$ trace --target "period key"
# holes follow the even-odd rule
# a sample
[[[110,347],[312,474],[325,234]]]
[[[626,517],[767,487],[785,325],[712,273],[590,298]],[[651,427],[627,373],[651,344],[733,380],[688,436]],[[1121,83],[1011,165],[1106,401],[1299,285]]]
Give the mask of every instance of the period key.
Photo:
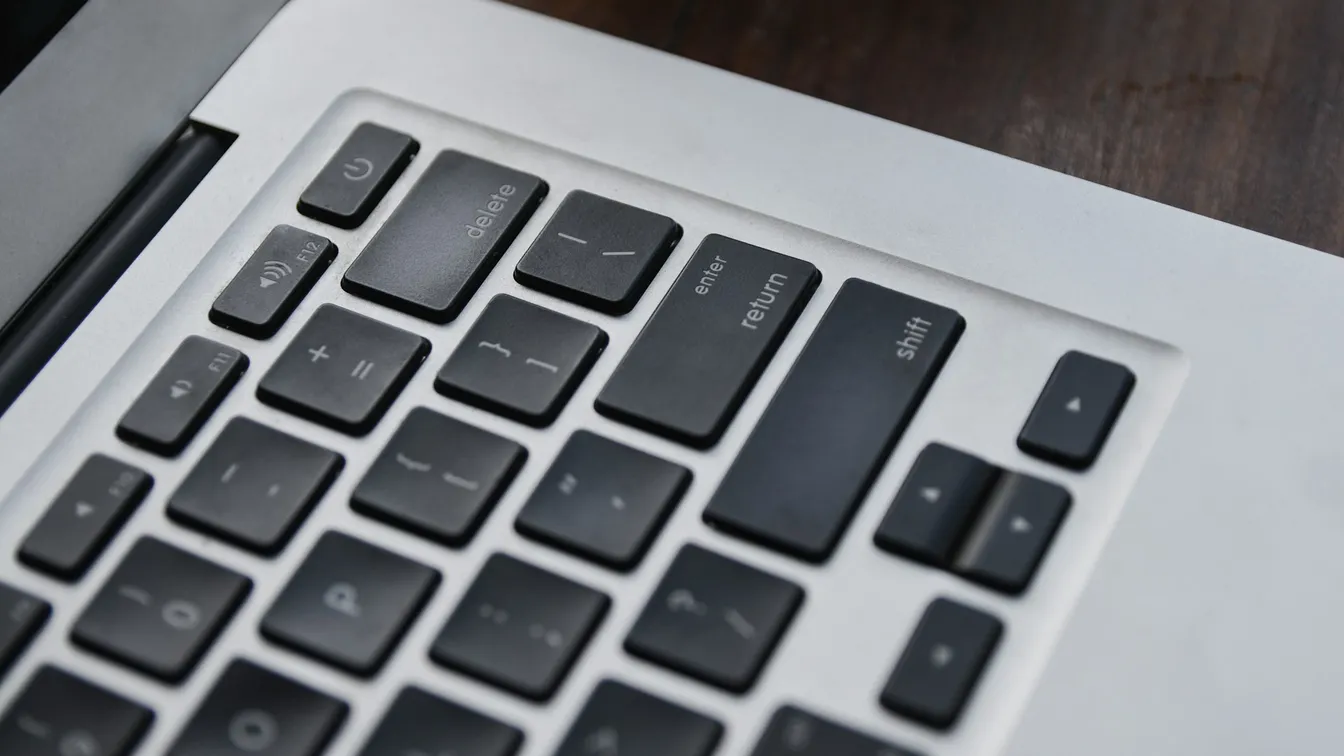
[[[697,448],[708,448],[718,441],[820,282],[821,275],[812,264],[717,234],[706,237],[596,400],[599,413]]]

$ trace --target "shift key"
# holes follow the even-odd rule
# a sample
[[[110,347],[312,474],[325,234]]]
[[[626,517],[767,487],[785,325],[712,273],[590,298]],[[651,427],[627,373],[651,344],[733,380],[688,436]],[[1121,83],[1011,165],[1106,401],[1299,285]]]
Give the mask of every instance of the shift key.
[[[819,283],[821,274],[809,263],[719,235],[707,235],[595,402],[598,410],[608,416],[697,448],[709,448],[720,438]]]
[[[345,291],[431,322],[446,323],[456,317],[535,210],[547,192],[547,184],[538,177],[452,150],[440,153],[349,269],[342,282]]]
[[[965,327],[964,319],[951,309],[857,279],[849,279],[842,286],[705,509],[703,519],[717,528],[811,562],[822,562],[830,556],[872,482],[929,391]]]

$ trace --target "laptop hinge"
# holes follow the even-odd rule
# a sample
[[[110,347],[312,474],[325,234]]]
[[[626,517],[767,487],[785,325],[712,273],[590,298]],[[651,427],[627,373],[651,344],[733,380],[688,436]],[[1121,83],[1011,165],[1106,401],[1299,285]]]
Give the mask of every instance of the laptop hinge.
[[[165,148],[140,181],[134,185],[69,256],[7,330],[0,344],[0,415],[5,411],[154,237],[229,148],[236,135],[193,123]]]

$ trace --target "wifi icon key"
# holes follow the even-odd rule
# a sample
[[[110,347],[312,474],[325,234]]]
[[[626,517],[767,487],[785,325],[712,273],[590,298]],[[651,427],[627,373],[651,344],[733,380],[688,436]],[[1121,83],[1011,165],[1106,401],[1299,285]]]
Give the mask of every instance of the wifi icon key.
[[[264,263],[262,272],[258,279],[260,287],[264,289],[274,285],[293,273],[293,268],[285,262],[273,260]]]
[[[329,239],[292,226],[279,225],[270,232],[216,300],[210,312],[211,321],[224,328],[255,338],[269,338],[276,333],[334,260],[338,249]]]

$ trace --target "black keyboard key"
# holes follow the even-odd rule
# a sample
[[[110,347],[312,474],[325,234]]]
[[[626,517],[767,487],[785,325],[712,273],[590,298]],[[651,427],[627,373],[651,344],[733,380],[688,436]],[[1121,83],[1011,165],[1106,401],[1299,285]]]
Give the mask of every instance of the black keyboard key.
[[[1070,506],[1072,497],[1066,490],[1055,484],[1022,474],[1007,474],[996,488],[979,527],[958,559],[957,570],[969,579],[1011,594],[1020,594],[1026,589]]]
[[[877,739],[866,734],[792,706],[783,706],[774,713],[751,756],[918,756],[914,752]]]
[[[973,523],[998,475],[997,468],[967,453],[939,444],[931,444],[921,452],[877,531],[875,541],[881,548],[933,566],[947,567]]]
[[[372,429],[411,378],[431,350],[427,339],[328,303],[319,308],[258,384],[257,395],[264,402],[312,421],[352,435],[365,435]]]
[[[372,123],[361,123],[350,135],[300,197],[298,211],[311,218],[345,229],[353,229],[363,223],[404,170],[419,149],[419,144],[409,136]]]
[[[691,473],[685,468],[586,431],[579,431],[572,435],[518,516],[515,528],[525,535],[622,571],[631,570],[639,563],[691,481]]]
[[[445,323],[456,317],[530,217],[547,192],[547,184],[534,176],[452,150],[438,155],[385,224],[349,268],[342,282],[348,292],[435,323]]]
[[[517,266],[514,279],[527,286],[609,314],[627,314],[635,305],[681,236],[681,228],[670,218],[583,191],[574,191],[567,196]]]
[[[879,469],[912,418],[965,327],[963,319],[954,311],[855,278],[845,282],[708,505],[703,518],[713,526],[814,563],[828,559]]]
[[[451,546],[462,546],[469,542],[525,461],[527,453],[522,445],[425,408],[413,408],[354,491],[351,505],[356,511]]]
[[[51,606],[45,601],[0,581],[0,682],[4,679],[6,672],[22,653],[46,622],[51,614]]]
[[[336,453],[245,418],[232,418],[169,500],[168,511],[170,518],[220,539],[263,554],[279,553],[343,467],[343,458]]]
[[[626,639],[625,648],[630,653],[738,694],[747,691],[755,682],[804,599],[804,591],[796,584],[693,545],[683,546]]]
[[[627,753],[642,756],[711,756],[723,734],[723,725],[709,717],[674,704],[613,680],[606,680],[599,683],[554,756],[619,756]]]
[[[698,448],[708,448],[718,441],[822,278],[812,264],[719,235],[710,235],[703,241],[596,400],[597,409],[605,415]]]
[[[340,728],[348,712],[348,706],[339,700],[244,660],[235,660],[227,668],[169,751],[169,756],[248,756],[253,753],[268,756],[319,756]]]
[[[136,543],[82,613],[73,628],[71,637],[77,644],[153,676],[171,682],[181,681],[189,674],[251,590],[251,581],[239,574],[147,536]]]
[[[540,428],[552,423],[607,344],[607,335],[600,328],[507,295],[500,295],[493,298],[436,377],[436,389],[447,396]]]
[[[154,715],[149,709],[54,667],[44,666],[34,675],[0,719],[0,754],[7,756],[130,756],[154,719]]]
[[[87,459],[26,537],[18,551],[18,559],[29,566],[63,580],[76,580],[84,574],[147,495],[153,484],[152,478],[142,470],[100,454],[94,454]]]
[[[198,336],[190,336],[182,342],[121,420],[116,430],[118,437],[127,443],[164,456],[175,456],[183,450],[235,385],[248,366],[248,358],[236,349]]]
[[[287,225],[279,225],[271,231],[248,261],[215,301],[209,315],[210,320],[220,326],[254,338],[263,339],[273,337],[336,257],[337,248],[331,241],[321,236]]]
[[[520,730],[460,705],[440,698],[414,687],[409,687],[402,690],[359,755],[366,756],[515,756],[525,738]]]
[[[1057,364],[1018,438],[1018,448],[1031,455],[1075,470],[1085,470],[1094,463],[1135,384],[1135,375],[1124,366],[1073,350],[1064,355]]]
[[[325,532],[264,616],[260,632],[270,640],[362,676],[372,676],[383,665],[439,583],[439,573],[432,568],[338,532]]]
[[[949,729],[957,720],[995,649],[1003,632],[1003,624],[991,615],[944,598],[938,598],[926,609],[880,697],[882,705],[891,711],[937,729]]]
[[[506,555],[494,554],[484,565],[433,645],[430,656],[439,663],[535,701],[545,701],[553,695],[606,614],[611,599],[597,591]]]

